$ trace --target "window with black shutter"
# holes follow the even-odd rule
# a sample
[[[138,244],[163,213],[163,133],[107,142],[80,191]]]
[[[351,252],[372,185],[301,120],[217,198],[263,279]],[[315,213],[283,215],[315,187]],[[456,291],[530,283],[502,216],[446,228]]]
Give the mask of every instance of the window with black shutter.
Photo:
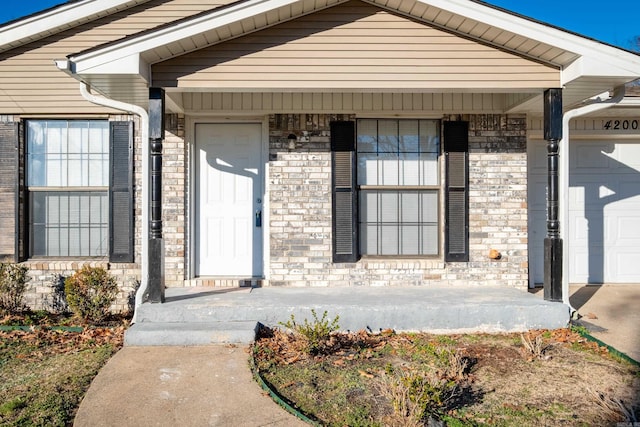
[[[26,199],[21,205],[26,206],[27,252],[29,257],[106,257],[115,262],[133,262],[133,122],[109,122],[105,120],[27,120],[26,125],[25,163],[26,169]]]
[[[357,231],[357,198],[355,169],[355,123],[348,121],[338,121],[330,123],[331,137],[332,165],[332,176],[333,252],[333,262],[354,262],[358,260]]]
[[[445,178],[445,262],[467,262],[469,258],[469,234],[468,181],[468,122],[444,122]]]

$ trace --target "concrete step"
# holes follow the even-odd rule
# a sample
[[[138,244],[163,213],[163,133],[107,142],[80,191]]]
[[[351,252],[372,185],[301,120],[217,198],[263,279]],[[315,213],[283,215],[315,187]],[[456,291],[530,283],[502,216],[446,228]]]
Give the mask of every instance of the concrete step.
[[[165,304],[144,304],[137,308],[136,323],[182,324],[187,323],[204,324],[213,323],[232,324],[246,321],[254,325],[259,322],[267,326],[276,326],[289,320],[293,313],[297,322],[312,321],[311,308],[320,318],[326,310],[329,322],[339,315],[340,329],[354,331],[365,329],[373,331],[390,328],[399,331],[425,331],[437,333],[482,332],[513,332],[534,329],[549,329],[565,327],[569,320],[569,307],[563,304],[549,302],[520,290],[500,288],[395,288],[246,288],[225,290],[206,288],[179,288],[167,289]]]
[[[126,331],[124,343],[128,346],[191,346],[226,343],[238,343],[247,344],[254,340],[258,324],[254,321],[242,321],[239,322],[140,322],[133,325]]]

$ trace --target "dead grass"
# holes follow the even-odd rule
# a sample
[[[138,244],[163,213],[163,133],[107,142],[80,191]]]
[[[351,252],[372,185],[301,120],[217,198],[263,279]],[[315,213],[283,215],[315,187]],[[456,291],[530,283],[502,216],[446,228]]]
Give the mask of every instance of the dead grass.
[[[121,347],[125,328],[122,322],[119,326],[101,327],[88,327],[81,331],[53,330],[48,326],[54,326],[49,318],[37,325],[32,325],[31,330],[10,330],[0,331],[0,426],[71,426],[81,400],[97,372],[116,351]],[[2,319],[4,324],[24,324],[25,320],[15,317]]]
[[[325,353],[313,356],[304,351],[304,345],[296,335],[269,329],[254,343],[253,354],[257,367],[264,379],[282,396],[306,414],[316,418],[325,426],[422,426],[439,419],[450,425],[495,425],[499,426],[614,425],[618,422],[632,421],[640,415],[640,370],[634,365],[613,359],[606,351],[568,329],[551,331],[534,331],[529,334],[481,335],[461,335],[395,334],[390,330],[377,335],[364,332],[348,334],[332,334]]]

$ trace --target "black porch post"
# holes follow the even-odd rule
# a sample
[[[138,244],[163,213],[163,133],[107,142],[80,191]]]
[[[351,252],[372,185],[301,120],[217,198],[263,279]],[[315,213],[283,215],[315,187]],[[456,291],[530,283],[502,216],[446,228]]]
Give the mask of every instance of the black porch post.
[[[562,247],[563,243],[560,237],[559,204],[559,143],[562,138],[563,127],[562,96],[562,88],[554,88],[544,91],[544,138],[547,142],[548,167],[547,206],[547,234],[544,240],[544,299],[550,301],[562,301]]]
[[[157,303],[164,302],[165,285],[164,268],[164,244],[162,234],[162,147],[164,132],[165,92],[160,88],[149,88],[149,126],[150,162],[150,210],[148,263],[149,271],[146,302]]]

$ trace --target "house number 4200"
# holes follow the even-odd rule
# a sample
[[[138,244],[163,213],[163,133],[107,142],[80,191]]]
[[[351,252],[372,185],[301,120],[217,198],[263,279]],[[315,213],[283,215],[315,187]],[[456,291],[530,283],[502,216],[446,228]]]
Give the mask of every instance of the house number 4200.
[[[639,127],[639,120],[609,120],[604,123],[603,128],[607,130],[617,130],[621,129],[626,130],[631,129],[636,131]]]

